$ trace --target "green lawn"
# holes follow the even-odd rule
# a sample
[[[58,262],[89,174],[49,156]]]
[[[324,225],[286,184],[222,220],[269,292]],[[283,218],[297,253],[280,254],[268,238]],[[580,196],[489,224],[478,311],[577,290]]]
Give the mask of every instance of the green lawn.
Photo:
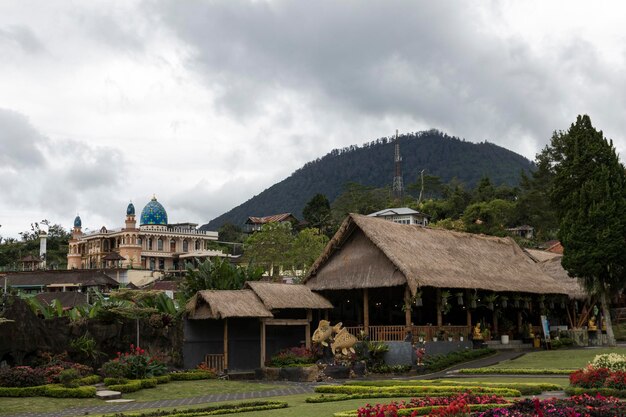
[[[617,353],[626,355],[626,348],[589,348],[585,349],[577,349],[559,350],[531,352],[513,360],[504,361],[492,366],[495,368],[525,368],[542,369],[546,368],[569,369],[582,368],[598,354],[609,353]]]
[[[263,391],[275,388],[278,386],[267,384],[236,381],[205,380],[197,381],[178,381],[160,385],[155,388],[142,390],[135,393],[124,394],[122,398],[134,399],[139,402],[152,401],[164,399],[174,399],[199,396],[218,393],[233,393]],[[30,412],[47,412],[72,408],[99,406],[107,403],[97,399],[62,399],[38,397],[20,398],[10,398],[2,397],[0,401],[0,415]]]

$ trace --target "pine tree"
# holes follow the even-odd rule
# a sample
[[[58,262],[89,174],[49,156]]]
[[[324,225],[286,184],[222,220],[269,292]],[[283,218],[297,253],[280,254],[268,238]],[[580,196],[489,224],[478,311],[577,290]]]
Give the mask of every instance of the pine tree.
[[[589,292],[599,297],[604,315],[609,345],[615,345],[607,297],[620,291],[626,281],[626,199],[626,178],[624,167],[619,160],[612,142],[605,139],[602,132],[595,130],[586,114],[577,118],[568,131],[555,133],[547,151],[554,167],[555,179],[552,191],[552,200],[559,219],[559,229],[558,236],[564,246],[563,267],[573,276],[580,278]]]

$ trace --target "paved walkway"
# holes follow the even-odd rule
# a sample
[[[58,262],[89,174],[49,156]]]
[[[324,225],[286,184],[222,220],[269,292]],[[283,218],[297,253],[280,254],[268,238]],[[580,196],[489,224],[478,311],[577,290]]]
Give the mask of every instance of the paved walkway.
[[[240,393],[222,394],[212,394],[196,397],[177,399],[142,402],[132,402],[120,404],[115,404],[103,403],[103,405],[94,407],[74,408],[51,412],[31,413],[26,413],[10,415],[4,417],[61,417],[122,412],[151,408],[179,407],[226,401],[237,401],[300,394],[313,393],[314,384],[306,384],[290,383],[284,385],[280,388],[269,390]]]

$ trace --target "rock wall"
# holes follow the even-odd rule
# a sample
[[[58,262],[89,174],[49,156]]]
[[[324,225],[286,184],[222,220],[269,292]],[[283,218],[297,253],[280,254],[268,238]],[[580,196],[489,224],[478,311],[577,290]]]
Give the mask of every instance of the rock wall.
[[[135,320],[118,320],[106,321],[95,319],[83,320],[72,322],[66,317],[50,319],[43,319],[36,316],[25,302],[17,297],[11,297],[5,303],[3,316],[15,322],[0,324],[0,362],[5,361],[10,364],[28,364],[40,354],[46,352],[57,354],[66,351],[72,356],[70,345],[71,341],[88,333],[97,343],[98,349],[105,354],[99,361],[102,362],[115,357],[118,351],[124,352],[129,350],[129,344],[136,344],[137,332],[137,324]],[[182,366],[183,328],[181,319],[174,320],[168,327],[153,327],[149,321],[141,319],[139,323],[139,334],[140,346],[152,353],[158,353],[169,366],[178,367]]]

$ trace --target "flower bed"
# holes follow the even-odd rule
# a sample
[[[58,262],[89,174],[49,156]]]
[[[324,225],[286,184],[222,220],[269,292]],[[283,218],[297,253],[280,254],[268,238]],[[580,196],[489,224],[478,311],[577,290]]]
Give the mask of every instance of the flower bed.
[[[546,368],[539,369],[533,368],[494,368],[488,367],[486,368],[473,368],[461,369],[457,371],[461,374],[483,374],[526,375],[568,375],[575,371],[574,369],[568,369]]]
[[[501,407],[506,404],[511,404],[503,398],[495,395],[477,395],[469,393],[464,393],[449,397],[436,397],[414,398],[409,401],[393,402],[386,404],[366,405],[356,410],[335,413],[335,417],[374,417],[383,416],[387,417],[404,416],[414,416],[430,414],[433,415],[456,415],[449,413],[454,413],[474,411],[479,411],[495,407]],[[446,412],[450,414],[442,414]]]
[[[380,387],[349,385],[323,385],[315,388],[315,392],[319,393],[334,394],[363,394],[375,396],[379,394],[386,394],[400,396],[424,396],[422,394],[445,393],[461,393],[469,391],[476,393],[485,393],[494,394],[507,397],[517,397],[521,396],[520,391],[506,388],[494,388],[478,386],[451,386],[453,385],[431,386],[426,385],[420,386],[401,386],[403,385]]]
[[[281,351],[277,355],[273,356],[269,362],[269,366],[279,368],[297,366],[308,366],[315,363],[316,358],[314,354],[311,350],[304,347],[292,347]]]
[[[138,346],[131,344],[129,352],[117,352],[116,358],[103,364],[102,369],[102,373],[107,377],[117,378],[138,379],[151,378],[164,375],[168,372],[164,363],[155,356],[150,354]]]
[[[570,374],[570,385],[578,390],[583,389],[607,393],[617,396],[623,397],[622,391],[626,390],[626,356],[615,354],[603,354],[597,356],[585,367]],[[597,391],[599,389],[604,391]]]
[[[498,408],[483,412],[477,415],[477,417],[532,417],[536,416],[551,417],[599,417],[622,416],[626,415],[626,404],[616,398],[599,396],[594,397],[587,395],[582,395],[564,399],[551,399],[540,401],[537,399],[527,399],[519,401],[507,407]]]

